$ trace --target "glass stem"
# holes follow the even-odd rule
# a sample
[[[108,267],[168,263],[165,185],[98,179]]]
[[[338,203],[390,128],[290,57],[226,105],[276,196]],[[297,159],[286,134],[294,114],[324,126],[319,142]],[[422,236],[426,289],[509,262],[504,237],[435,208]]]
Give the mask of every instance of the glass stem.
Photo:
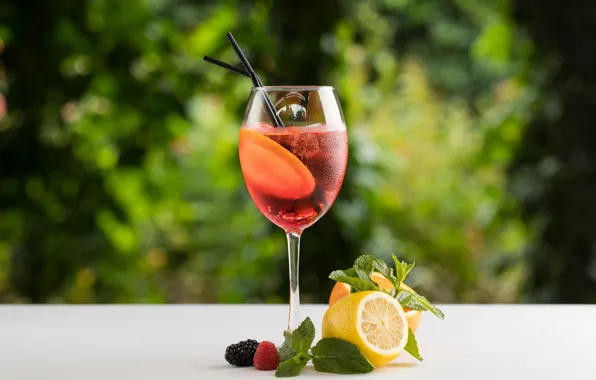
[[[300,306],[299,285],[299,266],[300,242],[301,232],[288,232],[286,233],[288,245],[289,273],[290,296],[289,305],[288,331],[292,331],[300,325],[300,315],[299,310]]]

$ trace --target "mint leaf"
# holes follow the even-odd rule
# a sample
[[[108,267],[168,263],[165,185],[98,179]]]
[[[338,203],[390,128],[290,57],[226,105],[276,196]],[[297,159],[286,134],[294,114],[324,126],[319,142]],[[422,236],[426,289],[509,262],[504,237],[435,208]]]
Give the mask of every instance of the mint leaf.
[[[409,273],[415,266],[415,264],[417,263],[413,262],[410,264],[408,264],[404,262],[401,262],[406,265],[406,269],[405,274],[403,279],[405,280],[405,278]]]
[[[378,286],[373,282],[369,280],[364,280],[358,277],[358,275],[354,276],[350,276],[346,274],[346,271],[333,271],[329,276],[330,279],[340,282],[345,283],[351,286],[353,290],[358,291],[375,290],[379,290]]]
[[[360,269],[354,269],[357,275],[357,277],[365,281],[374,283],[374,284],[378,286],[378,284],[372,280],[369,274],[369,273],[366,272]]]
[[[403,307],[406,307],[415,310],[424,311],[428,310],[427,309],[423,304],[418,301],[408,292],[404,289],[402,288],[398,294],[397,299]]]
[[[384,261],[377,258],[373,257],[372,265],[373,269],[387,277],[389,276],[393,276],[393,272],[391,268],[388,267]]]
[[[444,315],[442,311],[434,306],[424,297],[418,294],[414,291],[410,289],[401,288],[397,298],[401,305],[408,308],[416,310],[429,311],[442,320],[444,320]]]
[[[284,331],[284,335],[285,339],[282,345],[278,349],[278,353],[280,357],[280,361],[285,361],[292,358],[293,357],[297,354],[292,347],[293,343],[292,334],[287,331]]]
[[[373,271],[373,263],[376,259],[377,260],[374,256],[368,255],[362,255],[355,260],[353,267],[354,269],[358,269],[363,271],[369,274]]]
[[[379,259],[375,258],[374,257],[374,261],[372,263],[373,269],[378,272],[382,274],[387,280],[391,281],[395,288],[399,288],[399,283],[397,279],[394,275],[393,273],[393,269],[388,267],[385,262]]]
[[[301,353],[291,358],[281,362],[278,367],[275,374],[276,377],[291,377],[298,376],[311,358],[307,353]]]
[[[353,268],[347,268],[349,269],[341,270],[337,270],[331,273],[336,273],[349,277],[358,277],[358,275],[355,269]]]
[[[355,260],[354,267],[356,271],[360,270],[369,274],[374,270],[380,273],[397,287],[397,280],[393,273],[393,269],[388,267],[384,261],[377,258],[371,255],[362,255]]]
[[[394,262],[396,269],[396,274],[397,284],[395,284],[396,288],[398,288],[405,279],[409,272],[414,268],[415,264],[416,263],[408,264],[406,262],[400,261],[397,258],[394,254],[392,254],[392,258]]]
[[[292,340],[291,345],[294,351],[298,353],[307,353],[310,348],[315,336],[315,327],[310,318],[308,316],[300,325],[300,326],[293,331],[291,339]]]
[[[374,367],[359,350],[358,347],[351,343],[337,338],[323,338],[312,349],[313,364],[316,370],[320,372],[343,374],[368,373],[375,369]]]
[[[404,350],[414,357],[416,359],[420,361],[424,360],[423,359],[420,355],[417,342],[414,334],[412,330],[408,328],[408,340]]]

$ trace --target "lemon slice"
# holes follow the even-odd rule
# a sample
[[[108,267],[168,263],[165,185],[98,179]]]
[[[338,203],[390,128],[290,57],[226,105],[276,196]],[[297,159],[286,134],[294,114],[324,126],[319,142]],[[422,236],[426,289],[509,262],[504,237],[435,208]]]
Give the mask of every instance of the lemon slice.
[[[408,339],[408,322],[402,307],[396,299],[382,292],[374,291],[366,291],[351,294],[335,302],[327,311],[323,319],[322,337],[334,337],[348,341],[358,346],[363,355],[376,367],[384,365],[395,359],[403,351]]]

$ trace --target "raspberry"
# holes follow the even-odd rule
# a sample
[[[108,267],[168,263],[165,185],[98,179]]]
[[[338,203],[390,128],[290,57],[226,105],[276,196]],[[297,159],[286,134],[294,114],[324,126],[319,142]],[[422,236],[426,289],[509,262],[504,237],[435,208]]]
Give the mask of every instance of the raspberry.
[[[246,366],[253,366],[253,357],[259,343],[255,340],[249,339],[238,343],[230,345],[226,348],[225,357],[226,361],[232,365],[245,367]]]
[[[276,347],[273,343],[266,341],[262,341],[258,346],[253,359],[254,365],[256,369],[261,370],[275,370],[278,366],[280,362],[280,358]]]

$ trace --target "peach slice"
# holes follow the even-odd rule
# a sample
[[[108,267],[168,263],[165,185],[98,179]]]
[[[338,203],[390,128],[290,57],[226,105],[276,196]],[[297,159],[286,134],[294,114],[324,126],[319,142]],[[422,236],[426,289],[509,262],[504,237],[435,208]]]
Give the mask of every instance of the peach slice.
[[[309,196],[315,189],[315,180],[308,168],[295,156],[282,146],[266,136],[253,130],[242,129],[240,133],[239,152],[241,166],[247,185],[262,193],[286,199],[297,199]]]

